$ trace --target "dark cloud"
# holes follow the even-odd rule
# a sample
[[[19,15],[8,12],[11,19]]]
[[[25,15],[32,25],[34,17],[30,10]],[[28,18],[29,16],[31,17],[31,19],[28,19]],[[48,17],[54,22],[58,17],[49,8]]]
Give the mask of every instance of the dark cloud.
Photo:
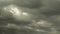
[[[33,8],[38,8],[42,6],[42,2],[41,4],[40,0],[14,0],[13,3],[17,5],[22,7]]]
[[[0,7],[6,6],[11,4],[13,0],[0,0]]]
[[[5,1],[4,0],[2,1],[2,0],[0,0],[0,7],[2,8],[0,9],[0,24],[5,25],[4,27],[6,27],[6,25],[9,26],[9,28],[8,27],[5,30],[2,28],[2,29],[0,29],[1,32],[4,32],[8,34],[10,33],[10,34],[29,34],[30,33],[30,34],[59,34],[59,31],[58,30],[60,30],[59,28],[60,28],[60,19],[59,18],[60,18],[60,5],[59,5],[60,4],[60,1],[57,0],[11,0],[11,1],[10,0],[5,0]],[[27,12],[29,14],[29,16],[24,16],[22,15],[22,16],[14,15],[11,12],[9,12],[9,10],[14,11],[15,11],[10,9],[9,5],[13,5],[14,7],[18,8],[18,10],[22,10],[22,12]],[[4,7],[8,7],[7,9],[7,11],[3,9]],[[26,13],[24,13],[26,15]],[[13,9],[13,6],[12,9]],[[15,9],[16,12],[16,9]],[[16,5],[16,6],[15,6]],[[1,28],[1,27],[0,27]],[[21,29],[20,28],[21,28]],[[7,30],[6,30],[7,29]],[[5,31],[6,31],[6,32]],[[8,32],[7,32],[8,31]],[[1,33],[2,34],[2,33]]]

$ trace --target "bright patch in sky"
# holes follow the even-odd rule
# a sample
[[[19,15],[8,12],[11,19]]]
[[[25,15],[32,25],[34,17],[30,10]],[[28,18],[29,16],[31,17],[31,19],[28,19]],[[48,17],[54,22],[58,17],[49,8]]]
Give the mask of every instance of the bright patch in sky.
[[[24,12],[22,14],[26,16],[28,16],[28,13]]]
[[[29,15],[29,13],[24,11],[21,7],[18,7],[14,5],[10,5],[3,7],[4,11],[5,12],[9,15],[10,13],[15,20],[20,20],[18,21],[23,20],[27,21],[31,20],[31,16],[32,17],[30,13]]]
[[[20,10],[16,7],[12,5],[11,5],[7,7],[4,7],[4,10],[6,10],[10,12],[14,15],[21,15],[21,10]]]
[[[13,14],[13,15],[22,16],[20,15],[27,16],[28,16],[28,13],[24,12],[23,13],[21,9],[17,9],[19,8],[13,5],[11,5],[7,7],[4,7],[4,10],[6,10]]]
[[[18,8],[13,8],[15,7],[11,8],[11,11],[9,11],[15,15],[21,15],[21,11],[18,10]]]

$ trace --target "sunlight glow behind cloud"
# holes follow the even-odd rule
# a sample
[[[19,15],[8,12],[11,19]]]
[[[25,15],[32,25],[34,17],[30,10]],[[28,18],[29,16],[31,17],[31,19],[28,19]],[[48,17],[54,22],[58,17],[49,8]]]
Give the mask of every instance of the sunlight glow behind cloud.
[[[11,5],[7,7],[3,7],[5,8],[3,9],[8,11],[14,15],[21,15],[21,10],[19,10],[16,6],[12,5]]]

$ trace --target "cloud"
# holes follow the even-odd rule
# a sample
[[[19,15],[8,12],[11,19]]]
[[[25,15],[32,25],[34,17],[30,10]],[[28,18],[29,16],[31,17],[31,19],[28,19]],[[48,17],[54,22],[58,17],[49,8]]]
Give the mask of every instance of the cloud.
[[[20,29],[20,31],[17,32],[23,33],[24,32],[24,34],[26,33],[27,34],[31,33],[31,34],[40,34],[41,33],[41,34],[45,34],[46,33],[47,34],[48,33],[48,34],[51,33],[51,34],[56,32],[59,32],[55,30],[55,26],[57,30],[58,30],[59,27],[56,26],[60,26],[59,23],[60,23],[60,19],[59,18],[60,16],[59,16],[60,14],[59,13],[60,13],[60,6],[59,6],[59,1],[56,0],[46,0],[46,1],[45,0],[42,0],[42,3],[40,3],[41,1],[40,0],[13,0],[13,1],[8,1],[8,0],[5,1],[1,1],[1,3],[3,3],[3,4],[0,4],[0,6],[2,11],[1,11],[1,17],[0,17],[0,21],[2,23],[2,22],[7,24],[8,23],[9,25],[8,27],[13,28],[13,29],[16,28],[16,29]],[[21,11],[22,12],[20,16],[18,13],[21,13],[19,12],[20,10],[23,10]],[[8,6],[13,5],[13,7],[8,7]],[[3,10],[4,7],[6,8],[6,10]],[[51,28],[54,28],[52,32]],[[8,11],[12,11],[12,13]],[[22,28],[20,29],[20,25]],[[13,11],[16,13],[13,13]],[[28,13],[28,16],[27,16]],[[13,8],[11,9],[11,8]],[[17,8],[19,8],[17,9]],[[33,21],[33,20],[35,20]],[[17,24],[19,24],[17,25]],[[15,5],[16,5],[16,6]],[[2,6],[2,7],[1,7]],[[7,8],[6,7],[7,7]],[[9,9],[8,9],[9,8]],[[8,10],[7,9],[8,9]],[[19,10],[19,11],[18,11]],[[13,13],[13,14],[12,13]],[[17,14],[18,14],[18,15]],[[57,33],[56,33],[57,34]]]
[[[41,6],[40,0],[14,0],[13,3],[20,6],[30,8],[37,8]]]

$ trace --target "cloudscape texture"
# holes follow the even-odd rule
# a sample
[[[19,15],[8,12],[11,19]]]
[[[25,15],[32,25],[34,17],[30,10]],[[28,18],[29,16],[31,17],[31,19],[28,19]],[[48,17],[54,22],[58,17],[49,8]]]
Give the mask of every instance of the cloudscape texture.
[[[0,0],[0,34],[60,34],[60,0]]]

